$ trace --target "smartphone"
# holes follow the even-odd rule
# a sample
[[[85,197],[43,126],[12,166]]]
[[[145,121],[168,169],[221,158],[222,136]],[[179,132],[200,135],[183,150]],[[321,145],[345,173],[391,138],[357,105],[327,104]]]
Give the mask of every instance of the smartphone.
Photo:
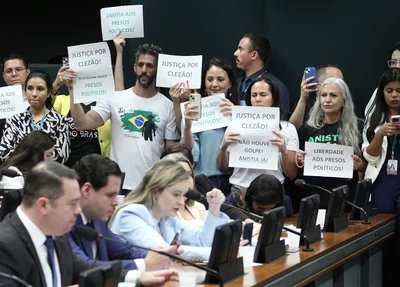
[[[243,234],[243,239],[247,239],[249,243],[248,244],[250,247],[251,245],[252,236],[253,230],[253,223],[247,223],[244,225]]]
[[[400,115],[396,115],[391,117],[391,122],[394,124],[400,124]]]
[[[69,66],[69,58],[67,57],[63,57],[62,60],[62,65],[65,66]]]
[[[176,243],[179,239],[181,234],[183,231],[182,229],[178,231],[175,235],[170,245],[171,245],[171,246],[176,244]]]
[[[189,99],[189,106],[197,105],[198,107],[198,113],[193,116],[193,118],[198,119],[202,118],[201,117],[201,95],[199,94],[190,94]]]
[[[395,115],[391,117],[391,122],[396,125],[396,130],[400,129],[400,115]]]
[[[310,81],[308,83],[308,84],[317,83],[316,74],[316,68],[314,67],[306,67],[304,71],[305,77],[305,79],[312,77],[315,77]],[[312,87],[309,88],[315,90],[317,88],[316,85]]]

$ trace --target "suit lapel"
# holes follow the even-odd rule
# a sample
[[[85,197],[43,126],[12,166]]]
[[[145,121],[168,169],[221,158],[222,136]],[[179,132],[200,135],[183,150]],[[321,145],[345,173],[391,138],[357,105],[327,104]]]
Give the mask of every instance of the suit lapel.
[[[94,259],[92,245],[93,247],[93,242],[82,238],[79,236],[77,236],[80,243],[82,249],[89,258]],[[81,216],[80,215],[77,217],[76,224],[76,225],[80,225],[83,226],[83,224]]]
[[[41,282],[41,286],[47,286],[44,276],[43,270],[37,253],[34,245],[32,241],[28,232],[16,213],[13,213],[10,217],[10,222],[12,226],[16,229],[21,239],[26,245],[29,252],[34,260],[36,267],[37,265],[40,280]]]

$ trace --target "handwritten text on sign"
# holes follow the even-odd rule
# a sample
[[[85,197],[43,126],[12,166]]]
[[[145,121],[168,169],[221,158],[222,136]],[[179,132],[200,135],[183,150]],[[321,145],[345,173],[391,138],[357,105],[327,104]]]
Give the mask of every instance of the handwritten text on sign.
[[[158,60],[156,83],[157,87],[164,87],[169,88],[178,83],[184,82],[188,81],[191,89],[197,89],[201,87],[201,82],[202,56],[177,56],[164,54],[160,54]]]
[[[201,101],[202,105],[202,117],[197,121],[192,121],[192,133],[196,133],[202,131],[215,129],[228,126],[230,122],[231,118],[229,115],[224,115],[220,112],[220,108],[219,104],[220,104],[222,98],[226,98],[224,94],[218,94],[213,96],[203,97]],[[185,103],[181,103],[182,118],[184,118]]]
[[[8,86],[0,88],[0,119],[9,118],[14,115],[22,112],[26,109],[27,105],[24,99],[21,85],[16,85],[12,86]]]
[[[103,41],[111,40],[121,31],[124,38],[144,38],[143,17],[143,5],[124,5],[115,7],[103,8],[100,10],[101,24],[102,31]]]
[[[72,69],[78,74],[73,86],[74,90],[74,102],[78,103],[90,101],[103,101],[112,97],[115,91],[113,73],[111,63],[111,57],[109,48],[107,42],[98,42],[100,43],[95,43],[68,47],[69,64],[71,69]]]
[[[311,176],[342,178],[353,178],[353,161],[352,156],[354,152],[354,148],[349,146],[331,144],[319,143],[305,142],[305,150],[306,154],[304,162],[304,175]]]
[[[277,170],[278,166],[278,159],[279,151],[278,147],[270,143],[270,139],[277,137],[271,131],[279,131],[279,108],[261,107],[256,107],[234,106],[232,112],[232,121],[228,129],[231,132],[240,133],[240,142],[229,147],[230,156],[229,159],[229,167],[255,168],[260,169]]]

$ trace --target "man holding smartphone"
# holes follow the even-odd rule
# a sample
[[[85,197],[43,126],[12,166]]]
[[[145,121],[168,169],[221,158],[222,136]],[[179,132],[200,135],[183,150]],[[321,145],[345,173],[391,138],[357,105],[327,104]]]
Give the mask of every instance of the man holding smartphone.
[[[244,75],[237,79],[238,86],[238,90],[240,97],[240,104],[245,106],[244,95],[246,90],[250,83],[259,77],[265,76],[271,79],[277,87],[279,91],[283,119],[287,119],[290,111],[290,96],[287,88],[277,77],[266,71],[265,64],[268,59],[271,47],[268,38],[261,34],[249,33],[243,36],[238,45],[237,49],[234,53],[237,68],[243,71]]]

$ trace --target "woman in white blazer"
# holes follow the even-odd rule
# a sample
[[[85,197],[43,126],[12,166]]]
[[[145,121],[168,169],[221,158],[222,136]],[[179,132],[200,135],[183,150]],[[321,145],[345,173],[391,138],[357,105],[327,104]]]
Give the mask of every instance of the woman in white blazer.
[[[176,233],[182,230],[180,237],[181,243],[185,245],[210,247],[212,244],[214,233],[216,227],[227,222],[229,218],[224,214],[220,212],[220,207],[226,198],[220,190],[214,189],[207,193],[207,200],[209,204],[208,214],[206,218],[202,229],[192,227],[182,222],[176,218],[178,211],[185,203],[185,194],[189,189],[191,181],[191,174],[184,169],[179,163],[169,160],[160,160],[146,173],[137,189],[130,192],[111,218],[110,225],[113,232],[123,237],[127,242],[144,247],[151,248],[157,246],[169,246],[171,243]]]
[[[400,149],[400,118],[392,122],[392,117],[400,114],[400,68],[390,68],[383,73],[380,80],[375,99],[372,105],[373,112],[366,117],[363,133],[363,143],[362,147],[364,158],[369,162],[365,174],[365,178],[371,178],[373,183],[372,192],[372,205],[377,208],[378,212],[395,213],[400,214],[400,175],[399,171]]]

